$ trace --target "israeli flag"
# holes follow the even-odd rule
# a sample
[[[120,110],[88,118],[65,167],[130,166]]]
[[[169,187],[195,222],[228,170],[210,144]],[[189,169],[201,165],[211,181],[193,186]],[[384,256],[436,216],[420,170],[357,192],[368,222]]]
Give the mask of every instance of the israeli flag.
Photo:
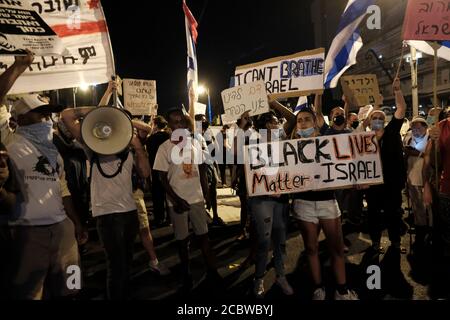
[[[428,55],[434,56],[434,50],[430,43],[426,41],[406,41],[408,45],[413,47],[417,49],[419,51]],[[438,48],[437,52],[437,56],[440,58],[450,61],[450,41],[438,41],[439,48]]]
[[[296,115],[299,111],[300,110],[304,107],[308,106],[308,101],[306,96],[300,96],[296,106],[294,109],[294,114]]]
[[[373,4],[376,0],[349,0],[349,1],[341,17],[340,23],[335,37],[331,45],[325,61],[325,80],[324,84],[325,88],[335,88],[337,85],[340,77],[348,68],[356,63],[356,57],[363,44],[361,37],[357,29],[362,20],[366,16],[368,7]]]

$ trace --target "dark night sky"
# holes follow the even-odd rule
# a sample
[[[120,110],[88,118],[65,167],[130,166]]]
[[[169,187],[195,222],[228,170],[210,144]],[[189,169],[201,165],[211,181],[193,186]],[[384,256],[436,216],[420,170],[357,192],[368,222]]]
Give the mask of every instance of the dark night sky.
[[[205,83],[209,87],[215,115],[221,107],[220,92],[227,87],[236,66],[314,48],[314,36],[309,12],[310,0],[187,0],[188,5],[199,23],[197,49],[199,73],[199,83]],[[132,78],[157,80],[158,103],[162,111],[179,106],[187,101],[186,86],[186,44],[184,18],[181,0],[147,1],[128,1],[106,0],[102,1],[108,24],[114,53],[117,73],[123,78]],[[206,103],[206,97],[200,97],[199,102]]]

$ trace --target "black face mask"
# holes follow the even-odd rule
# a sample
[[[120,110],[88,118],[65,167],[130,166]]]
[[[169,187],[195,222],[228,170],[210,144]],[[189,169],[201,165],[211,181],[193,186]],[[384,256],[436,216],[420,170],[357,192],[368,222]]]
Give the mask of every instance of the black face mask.
[[[353,129],[356,129],[359,125],[359,121],[353,121],[351,126],[352,126]]]
[[[345,123],[345,119],[344,116],[340,115],[337,116],[333,118],[333,123],[337,125],[338,126],[340,126],[344,124]]]

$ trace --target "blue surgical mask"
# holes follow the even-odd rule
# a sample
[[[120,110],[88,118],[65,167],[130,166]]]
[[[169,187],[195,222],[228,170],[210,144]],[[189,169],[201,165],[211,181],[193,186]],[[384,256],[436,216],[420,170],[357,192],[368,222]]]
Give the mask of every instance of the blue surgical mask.
[[[428,126],[431,126],[436,122],[437,118],[436,116],[432,116],[428,115],[426,119]]]
[[[378,119],[373,119],[375,120],[371,120],[371,129],[375,131],[380,130],[384,128],[384,120]]]
[[[307,138],[312,136],[315,130],[315,128],[313,127],[309,128],[304,130],[300,129],[297,130],[297,135],[303,138]]]

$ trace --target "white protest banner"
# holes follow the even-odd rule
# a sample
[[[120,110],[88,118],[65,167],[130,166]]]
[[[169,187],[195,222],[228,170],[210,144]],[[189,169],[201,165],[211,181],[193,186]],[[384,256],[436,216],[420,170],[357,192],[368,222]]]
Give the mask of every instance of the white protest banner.
[[[202,103],[195,102],[194,107],[195,116],[196,115],[206,115],[206,104],[202,104]]]
[[[152,80],[124,79],[123,80],[123,85],[124,107],[132,113],[132,115],[156,115],[157,113],[156,81]]]
[[[244,158],[248,196],[254,196],[294,193],[312,190],[338,189],[360,185],[383,184],[383,177],[378,144],[374,132],[365,132],[356,134],[345,134],[276,142],[249,145],[245,151]]]
[[[362,74],[360,75],[356,75],[342,76],[340,80],[343,91],[345,95],[349,100],[350,104],[354,106],[377,105],[381,105],[381,101],[377,77],[375,74]]]
[[[35,0],[29,1],[34,9],[61,39],[63,46],[71,53],[63,56],[36,56],[32,64],[16,82],[9,93],[14,94],[77,87],[84,84],[98,84],[108,82],[115,73],[107,26],[101,5],[99,0]],[[13,57],[0,56],[0,73],[7,69],[14,61]]]
[[[1,0],[0,3],[0,55],[15,55],[26,54],[25,48],[39,55],[59,55],[63,53],[64,49],[61,40],[56,34],[45,22],[33,8],[28,1]]]
[[[258,81],[223,90],[221,94],[225,113],[228,119],[232,119],[237,120],[241,115],[247,111],[250,111],[250,116],[259,115],[270,111],[264,81]]]
[[[315,93],[323,93],[324,84],[324,65],[325,51],[322,47],[314,50],[306,51],[287,56],[277,57],[253,64],[238,66],[235,71],[235,85],[240,85],[261,80],[265,82],[267,92],[273,99],[304,96]]]

